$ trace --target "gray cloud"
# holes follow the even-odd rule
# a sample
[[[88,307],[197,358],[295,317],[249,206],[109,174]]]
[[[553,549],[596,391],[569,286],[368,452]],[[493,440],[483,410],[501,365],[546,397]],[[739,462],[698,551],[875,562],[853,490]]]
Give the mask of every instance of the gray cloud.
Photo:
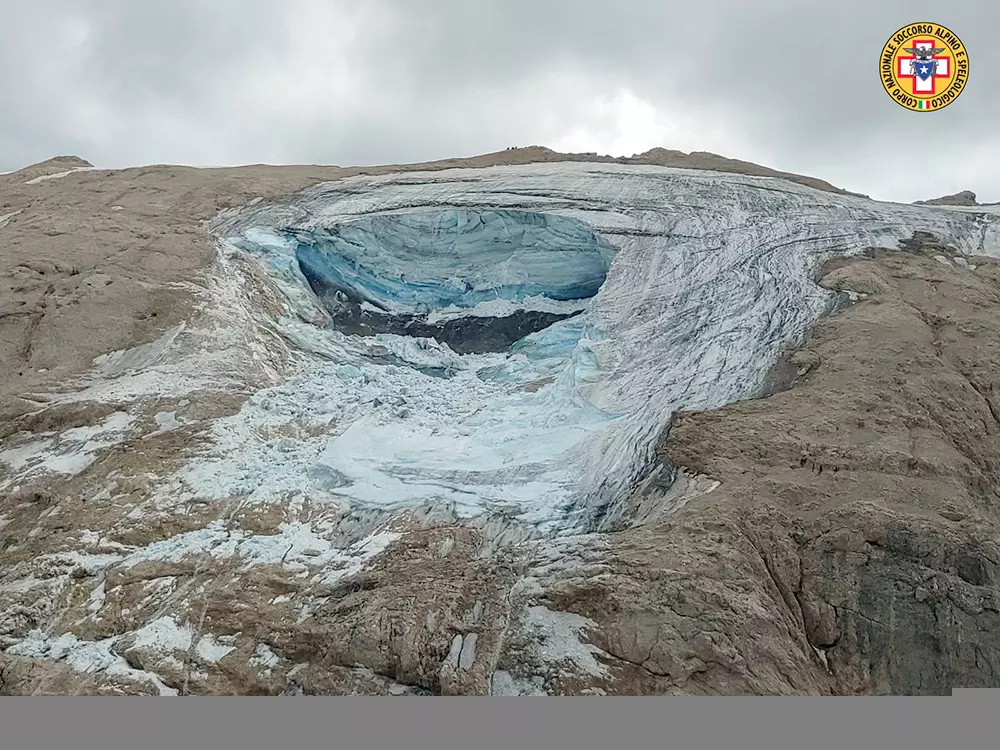
[[[657,145],[684,150],[709,150],[815,176],[878,197],[906,201],[970,187],[984,200],[1000,200],[1000,54],[993,40],[1000,23],[1000,6],[983,2],[938,13],[938,2],[877,3],[846,0],[826,6],[789,0],[720,0],[683,4],[666,0],[476,0],[340,0],[175,0],[168,4],[125,0],[42,0],[6,11],[0,41],[0,171],[63,153],[76,153],[103,167],[166,162],[213,164],[268,162],[385,163],[476,154],[517,143],[628,154]],[[899,26],[922,19],[944,23],[961,35],[972,63],[968,89],[958,101],[940,112],[917,116],[890,101],[880,86],[877,63],[882,44]]]

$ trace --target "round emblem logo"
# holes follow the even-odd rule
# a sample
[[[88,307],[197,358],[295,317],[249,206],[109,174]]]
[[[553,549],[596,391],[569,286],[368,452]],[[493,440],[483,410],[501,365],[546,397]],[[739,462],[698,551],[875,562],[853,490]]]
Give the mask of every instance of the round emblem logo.
[[[900,106],[917,111],[929,111],[938,110],[952,103],[963,91],[968,79],[969,59],[963,44],[955,33],[942,25],[930,23],[914,23],[899,29],[887,42],[883,48],[880,63],[881,80],[886,91]]]

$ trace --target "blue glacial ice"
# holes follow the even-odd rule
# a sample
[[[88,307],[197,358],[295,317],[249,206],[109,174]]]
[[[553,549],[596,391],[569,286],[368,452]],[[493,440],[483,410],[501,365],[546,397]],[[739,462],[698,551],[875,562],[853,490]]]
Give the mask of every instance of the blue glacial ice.
[[[617,522],[624,502],[656,467],[655,447],[675,411],[715,408],[756,393],[782,348],[796,343],[837,298],[812,277],[822,259],[875,246],[894,247],[915,230],[930,231],[967,253],[991,253],[1000,245],[995,217],[935,208],[891,204],[823,192],[773,179],[649,167],[563,163],[348,178],[308,189],[284,203],[262,203],[227,212],[211,225],[226,252],[244,252],[259,260],[295,313],[273,323],[301,356],[301,366],[282,384],[256,393],[239,413],[215,424],[216,454],[188,465],[182,478],[199,495],[265,499],[298,494],[336,504],[355,521],[405,509],[430,518],[464,517],[510,537],[581,532]],[[331,311],[315,295],[316,278],[382,315],[418,317],[423,325],[476,319],[482,327],[530,311],[553,314],[547,326],[525,332],[501,350],[461,353],[433,338],[381,331],[368,336],[334,329]],[[296,439],[267,437],[266,426],[306,423],[311,429]]]
[[[525,211],[453,209],[397,215],[365,217],[326,229],[287,232],[297,242],[296,257],[305,275],[319,278],[384,311],[396,314],[427,314],[453,308],[464,310],[498,300],[521,304],[528,298],[539,297],[554,301],[581,300],[595,296],[605,278],[615,249],[581,221]]]
[[[331,316],[330,327],[351,334],[389,333],[436,340],[463,354],[506,350],[511,344],[564,318],[580,313],[604,281],[615,249],[579,220],[524,211],[446,209],[389,216],[366,217],[327,228],[283,231],[303,277]]]
[[[579,391],[581,385],[599,378],[599,367],[586,342],[598,335],[585,312],[605,279],[615,248],[577,219],[519,211],[444,210],[349,221],[324,230],[252,227],[231,239],[232,245],[257,256],[309,323],[285,321],[285,332],[302,348],[325,359],[284,386],[257,394],[238,418],[259,422],[271,415],[330,421],[335,426],[311,442],[262,444],[252,457],[242,437],[239,458],[198,464],[187,476],[194,483],[214,487],[218,496],[256,493],[260,496],[296,490],[322,494],[366,508],[433,506],[434,512],[468,517],[490,512],[514,516],[544,531],[585,524],[574,505],[572,472],[556,466],[560,454],[618,417],[593,405]],[[528,330],[502,352],[461,355],[431,338],[386,334],[355,336],[318,324],[306,289],[317,289],[317,280],[385,311],[433,320],[476,319],[474,334],[528,310],[547,311],[558,317],[540,330]]]

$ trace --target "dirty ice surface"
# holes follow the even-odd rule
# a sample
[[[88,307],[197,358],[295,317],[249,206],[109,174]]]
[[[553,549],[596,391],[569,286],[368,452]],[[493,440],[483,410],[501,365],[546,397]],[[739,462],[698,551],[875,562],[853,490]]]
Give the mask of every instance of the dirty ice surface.
[[[274,323],[305,356],[304,363],[286,382],[255,394],[238,414],[215,423],[215,454],[188,465],[183,478],[196,493],[212,497],[274,498],[293,491],[376,512],[412,508],[465,518],[505,518],[541,536],[592,530],[615,520],[623,500],[656,468],[653,449],[677,409],[710,409],[755,394],[782,347],[795,344],[835,298],[811,278],[819,262],[835,253],[850,254],[872,246],[893,247],[916,230],[930,231],[970,255],[997,244],[994,217],[836,195],[775,179],[650,167],[564,163],[351,178],[313,187],[280,204],[259,203],[223,213],[213,224],[224,255],[247,253],[259,260],[296,314]],[[431,326],[449,320],[463,336],[514,330],[532,314],[550,313],[562,319],[525,335],[504,351],[463,355],[431,338],[388,333],[367,336],[335,330],[340,303],[363,315]],[[291,423],[305,427],[294,437],[260,438],[269,428]]]

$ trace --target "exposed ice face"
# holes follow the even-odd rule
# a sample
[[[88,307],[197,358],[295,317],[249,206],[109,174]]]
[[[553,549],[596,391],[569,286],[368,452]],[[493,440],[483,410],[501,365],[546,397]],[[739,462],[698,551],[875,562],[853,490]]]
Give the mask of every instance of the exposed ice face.
[[[449,209],[439,211],[365,217],[326,229],[289,231],[297,242],[297,258],[303,270],[354,295],[380,309],[393,314],[424,313],[450,307],[468,309],[482,303],[498,300],[520,303],[531,296],[563,301],[594,297],[604,280],[615,248],[597,236],[585,223],[569,218],[522,211]]]
[[[422,508],[467,517],[510,516],[546,535],[594,529],[652,469],[654,445],[677,409],[710,409],[755,393],[782,347],[795,343],[832,303],[833,294],[815,285],[811,274],[826,255],[893,246],[916,230],[929,231],[966,252],[984,252],[997,234],[988,217],[830,194],[772,179],[646,167],[565,163],[348,179],[311,188],[286,205],[258,205],[222,216],[214,231],[260,258],[302,318],[280,322],[287,338],[316,357],[296,378],[251,400],[240,414],[217,424],[218,458],[189,468],[187,481],[200,494],[268,496],[300,490],[357,508]],[[372,337],[321,329],[308,274],[316,272],[373,307],[394,315],[481,317],[573,303],[578,314],[520,338],[503,352],[462,354],[433,341],[388,333]],[[257,425],[285,420],[317,421],[329,427],[315,437],[279,443],[255,438]],[[491,248],[513,226],[522,234],[516,252]],[[601,263],[613,259],[605,277]]]
[[[615,248],[597,236],[586,224],[574,219],[531,212],[500,210],[445,209],[436,211],[365,217],[324,229],[301,230],[289,229],[267,236],[236,238],[234,244],[255,251],[263,244],[285,251],[265,253],[284,274],[294,263],[323,308],[331,314],[330,327],[351,334],[387,333],[438,340],[460,354],[505,351],[513,342],[582,311],[604,282]]]
[[[262,260],[305,320],[316,320],[316,299],[331,287],[387,315],[407,319],[421,315],[423,323],[474,321],[458,332],[482,340],[503,325],[510,339],[495,353],[462,355],[403,326],[407,335],[358,336],[285,321],[285,335],[325,359],[284,386],[257,395],[237,417],[219,424],[217,438],[226,456],[190,466],[184,477],[200,492],[215,497],[243,495],[261,499],[299,490],[350,505],[383,510],[422,507],[439,516],[471,518],[491,512],[515,517],[548,533],[586,524],[573,513],[573,475],[551,463],[583,437],[614,418],[578,396],[575,386],[593,375],[594,361],[585,354],[586,308],[606,276],[615,248],[579,220],[527,212],[446,209],[362,219],[325,229],[250,227],[229,239]],[[328,425],[319,436],[298,440],[255,442],[253,425],[294,421]],[[550,319],[526,318],[531,312],[551,315]],[[325,305],[336,320],[336,302]]]

